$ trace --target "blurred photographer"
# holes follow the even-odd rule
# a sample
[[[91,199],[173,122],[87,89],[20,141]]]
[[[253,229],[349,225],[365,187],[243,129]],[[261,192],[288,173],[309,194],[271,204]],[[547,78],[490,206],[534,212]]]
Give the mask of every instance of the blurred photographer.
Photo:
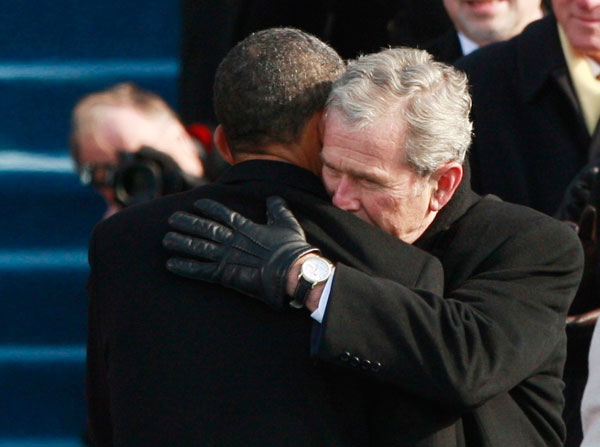
[[[219,164],[212,150],[211,132],[201,126],[194,126],[189,133],[181,123],[172,109],[158,96],[129,83],[121,83],[102,91],[93,93],[80,100],[73,110],[70,139],[70,150],[82,183],[96,188],[104,198],[107,204],[106,218],[123,207],[168,194],[184,191],[214,179],[219,171]]]

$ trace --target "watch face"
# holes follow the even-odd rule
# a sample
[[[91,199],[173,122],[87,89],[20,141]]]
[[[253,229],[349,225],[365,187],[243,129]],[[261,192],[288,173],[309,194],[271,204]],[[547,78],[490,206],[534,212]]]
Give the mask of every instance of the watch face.
[[[324,259],[319,257],[311,257],[305,261],[302,265],[301,270],[302,276],[308,281],[312,283],[318,283],[327,280],[330,274],[332,268],[331,264]]]

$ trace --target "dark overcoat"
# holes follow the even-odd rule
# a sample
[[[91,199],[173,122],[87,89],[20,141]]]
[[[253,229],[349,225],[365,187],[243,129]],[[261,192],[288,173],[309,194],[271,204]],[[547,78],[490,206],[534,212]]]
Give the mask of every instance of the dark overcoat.
[[[393,418],[398,410],[389,404],[376,407],[380,414],[370,414],[378,424],[373,431],[374,435],[385,437],[387,441],[414,435],[406,445],[489,447],[524,446],[563,446],[565,429],[561,414],[564,403],[562,373],[566,355],[565,319],[582,273],[582,250],[576,235],[567,225],[532,209],[503,202],[494,197],[480,198],[463,182],[454,196],[415,245],[438,257],[443,264],[445,281],[443,295],[417,290],[365,274],[338,263],[323,323],[313,344],[314,357],[342,368],[358,371],[363,362],[378,363],[381,367],[376,377],[382,384],[379,392],[372,395],[375,405],[382,395],[409,395],[422,405],[432,405],[431,417],[456,417],[454,439],[438,443],[427,441],[417,445],[419,422],[416,418],[406,431],[385,423],[386,417]],[[399,270],[410,265],[410,258],[397,263]]]
[[[557,210],[567,186],[574,176],[587,162],[591,153],[600,150],[600,133],[597,128],[593,137],[589,134],[582,116],[581,107],[575,94],[561,47],[555,17],[550,15],[529,25],[521,34],[508,41],[489,45],[457,61],[456,67],[466,72],[470,82],[473,101],[474,140],[470,153],[473,189],[480,194],[493,193],[508,201],[526,205],[551,215]]]
[[[371,446],[370,412],[365,398],[373,394],[374,380],[314,363],[309,356],[311,320],[306,311],[280,312],[223,287],[180,278],[169,273],[164,266],[169,255],[160,244],[169,227],[167,220],[175,210],[194,211],[193,203],[200,198],[216,199],[255,220],[265,222],[265,198],[276,194],[285,198],[303,226],[310,242],[320,247],[325,255],[370,273],[388,276],[412,287],[441,292],[444,277],[438,259],[395,238],[332,206],[319,178],[309,172],[284,162],[252,161],[235,165],[215,184],[126,209],[96,227],[90,244],[89,323],[87,382],[90,427],[98,446],[206,446]],[[409,398],[393,402],[395,407],[404,406],[397,419],[386,419],[399,430],[410,421],[400,415],[417,416],[433,437],[442,436],[441,432],[454,429],[448,421],[430,418],[431,406],[418,407]],[[409,257],[411,263],[400,268],[398,260]],[[383,441],[380,446],[403,445]]]

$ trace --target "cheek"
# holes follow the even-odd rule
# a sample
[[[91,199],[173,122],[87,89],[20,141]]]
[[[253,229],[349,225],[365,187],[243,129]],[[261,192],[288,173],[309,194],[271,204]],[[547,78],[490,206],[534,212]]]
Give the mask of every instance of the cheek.
[[[339,182],[339,179],[335,178],[328,174],[327,174],[326,170],[322,170],[322,181],[329,196],[333,196]]]
[[[363,202],[363,207],[368,210],[370,217],[380,225],[384,229],[388,229],[392,226],[397,226],[397,220],[400,220],[402,213],[401,201],[389,195],[381,194],[374,194],[370,197],[364,197]]]

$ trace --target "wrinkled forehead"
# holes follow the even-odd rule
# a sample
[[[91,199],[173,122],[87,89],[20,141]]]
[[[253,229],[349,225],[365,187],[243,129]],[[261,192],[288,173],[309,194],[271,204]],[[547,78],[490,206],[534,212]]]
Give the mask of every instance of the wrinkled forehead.
[[[322,160],[327,164],[338,167],[353,165],[357,168],[363,166],[376,166],[382,168],[391,168],[405,161],[403,149],[405,138],[405,130],[402,124],[403,120],[399,119],[395,116],[385,116],[376,122],[365,126],[357,126],[349,122],[333,109],[324,117],[323,126],[323,143]]]

